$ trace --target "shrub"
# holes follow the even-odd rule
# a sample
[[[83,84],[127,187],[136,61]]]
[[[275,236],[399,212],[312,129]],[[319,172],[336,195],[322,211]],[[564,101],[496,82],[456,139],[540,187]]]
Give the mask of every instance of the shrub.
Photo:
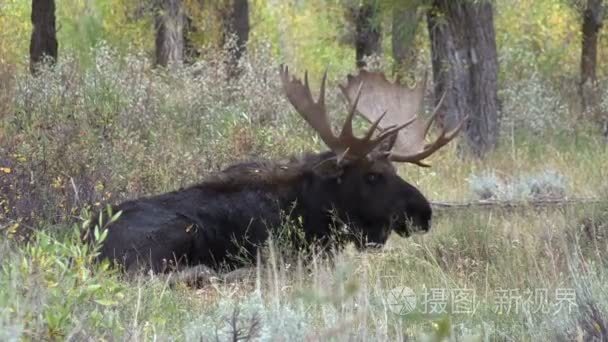
[[[95,50],[95,68],[82,69],[76,59],[66,52],[57,65],[34,78],[27,74],[16,74],[12,86],[0,86],[0,98],[11,98],[10,103],[2,118],[0,162],[3,172],[0,182],[0,223],[19,220],[31,226],[59,223],[72,216],[84,205],[99,205],[141,195],[170,190],[200,181],[206,173],[217,170],[232,162],[262,155],[272,157],[289,153],[321,142],[309,138],[312,134],[294,113],[281,94],[276,64],[265,57],[264,52],[246,57],[242,62],[243,72],[240,78],[228,82],[219,57],[211,56],[206,60],[170,73],[154,68],[144,55],[120,55],[103,44]],[[280,133],[275,135],[276,127],[281,127]]]
[[[467,178],[471,191],[476,195],[476,197],[482,200],[497,199],[503,196],[501,193],[504,189],[504,185],[496,175],[495,173],[491,172],[486,172],[480,175],[472,175]]]
[[[561,95],[549,82],[544,80],[535,72],[525,79],[511,81],[504,88],[500,90],[499,95],[502,100],[501,117],[503,134],[509,135],[511,130],[530,130],[535,133],[544,133],[557,130],[565,130],[570,129],[568,112],[568,108]]]
[[[566,181],[565,177],[556,171],[552,170],[546,170],[542,172],[528,176],[523,177],[519,179],[520,196],[535,199],[557,199],[566,197]]]
[[[494,172],[485,172],[480,175],[472,175],[467,178],[470,189],[477,198],[481,200],[528,200],[561,199],[567,196],[567,181],[565,177],[558,172],[553,170],[545,170],[541,172],[529,174],[523,174],[516,178],[504,180],[499,178]]]
[[[35,232],[30,240],[22,246],[10,244],[10,240],[3,240],[1,256],[3,261],[0,271],[0,330],[9,340],[28,339],[64,339],[80,324],[86,322],[87,327],[108,328],[115,328],[116,323],[102,316],[103,308],[117,305],[124,297],[124,285],[115,281],[107,263],[94,264],[100,245],[106,236],[102,229],[96,229],[92,245],[80,243],[82,229],[89,223],[85,221],[82,227],[78,225],[66,227],[61,235],[41,231]]]

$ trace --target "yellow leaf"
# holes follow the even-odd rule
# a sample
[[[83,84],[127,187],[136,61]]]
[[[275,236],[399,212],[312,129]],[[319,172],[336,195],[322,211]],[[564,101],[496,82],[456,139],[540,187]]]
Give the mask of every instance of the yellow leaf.
[[[0,171],[5,173],[8,174],[12,172],[11,168],[5,167],[0,167]]]

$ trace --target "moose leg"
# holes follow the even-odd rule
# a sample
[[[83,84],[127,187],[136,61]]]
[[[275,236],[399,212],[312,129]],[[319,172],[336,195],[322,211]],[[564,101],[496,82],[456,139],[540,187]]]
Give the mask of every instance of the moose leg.
[[[199,288],[210,284],[215,279],[222,281],[225,283],[233,283],[251,278],[255,275],[255,267],[240,268],[227,273],[219,274],[212,269],[204,265],[199,265],[195,266],[189,267],[179,271],[171,273],[167,276],[167,282],[171,288],[180,282],[192,287]]]

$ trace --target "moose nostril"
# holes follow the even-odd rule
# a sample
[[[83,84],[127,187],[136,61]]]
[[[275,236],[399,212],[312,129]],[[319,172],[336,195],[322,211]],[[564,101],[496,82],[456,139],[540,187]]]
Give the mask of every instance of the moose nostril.
[[[424,233],[429,232],[431,228],[432,225],[431,220],[425,220],[418,223],[420,224],[416,225],[419,227],[418,231]]]

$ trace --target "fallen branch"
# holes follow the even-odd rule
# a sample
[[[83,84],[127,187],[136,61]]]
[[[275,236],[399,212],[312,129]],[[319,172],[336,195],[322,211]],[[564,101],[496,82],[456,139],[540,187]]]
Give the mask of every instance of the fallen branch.
[[[432,207],[437,210],[470,209],[512,209],[523,208],[562,207],[576,205],[584,205],[593,204],[608,203],[606,199],[592,198],[574,198],[570,199],[546,199],[528,200],[510,201],[488,200],[484,200],[465,202],[453,202],[435,201],[431,202]]]

